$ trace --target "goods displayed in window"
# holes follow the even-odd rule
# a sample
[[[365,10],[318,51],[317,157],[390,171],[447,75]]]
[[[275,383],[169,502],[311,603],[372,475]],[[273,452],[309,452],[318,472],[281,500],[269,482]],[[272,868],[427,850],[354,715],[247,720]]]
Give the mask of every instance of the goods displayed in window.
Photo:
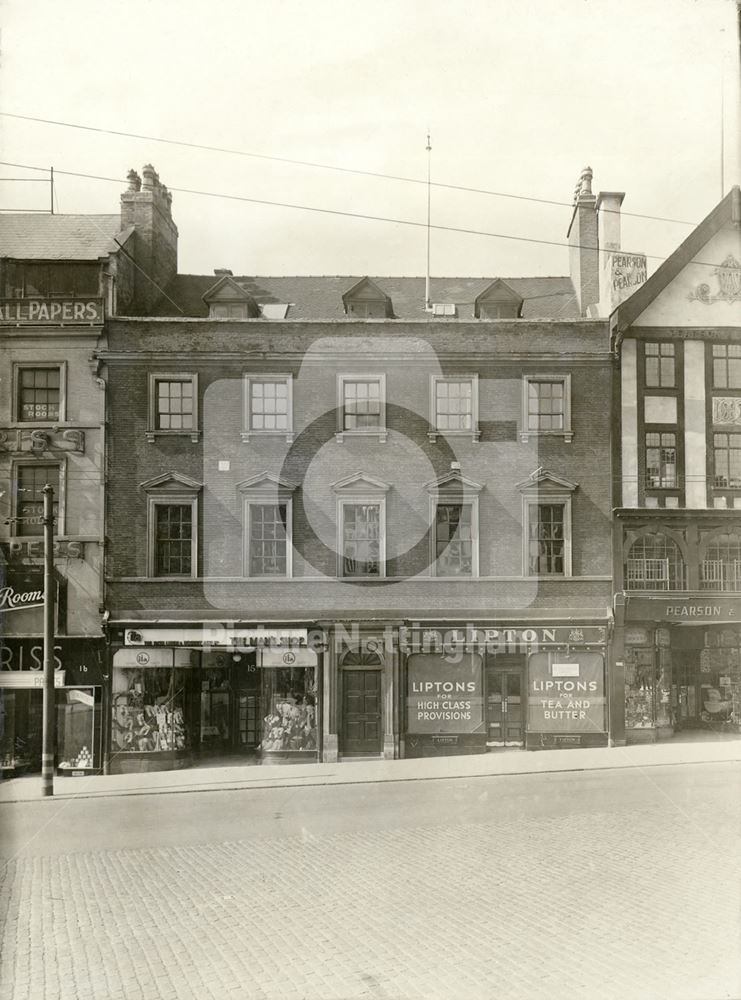
[[[57,717],[57,750],[58,768],[63,771],[73,770],[94,769],[97,765],[97,748],[99,740],[99,714],[96,710],[94,687],[65,689],[58,692]]]
[[[113,753],[144,753],[185,750],[188,746],[188,736],[184,712],[185,671],[168,669],[118,669],[114,670],[111,749]]]
[[[314,667],[272,668],[263,671],[263,704],[268,710],[263,720],[263,737],[258,749],[264,752],[284,752],[317,751],[316,672]]]
[[[654,651],[650,648],[645,649],[625,647],[625,729],[652,728],[656,725],[654,670]]]

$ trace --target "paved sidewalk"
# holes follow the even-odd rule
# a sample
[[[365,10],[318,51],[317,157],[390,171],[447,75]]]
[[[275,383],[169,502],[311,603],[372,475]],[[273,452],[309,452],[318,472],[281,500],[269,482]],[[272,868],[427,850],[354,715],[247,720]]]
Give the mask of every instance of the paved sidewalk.
[[[590,770],[636,768],[689,763],[713,763],[741,761],[741,737],[711,738],[684,742],[678,739],[656,744],[594,749],[564,749],[532,752],[518,751],[463,756],[391,761],[377,760],[345,761],[333,764],[200,767],[138,774],[55,778],[54,799],[85,798],[127,795],[172,794],[203,791],[337,785],[398,781],[432,780]],[[41,778],[37,775],[0,781],[0,803],[41,800]]]

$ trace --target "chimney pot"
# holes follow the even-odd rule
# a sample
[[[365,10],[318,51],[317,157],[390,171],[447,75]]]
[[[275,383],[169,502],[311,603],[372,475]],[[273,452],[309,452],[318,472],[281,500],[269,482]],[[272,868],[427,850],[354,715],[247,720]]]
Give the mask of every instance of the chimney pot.
[[[233,277],[233,270],[226,268],[214,268],[214,275],[219,277],[228,276]]]
[[[154,188],[156,180],[156,172],[151,164],[147,164],[143,167],[142,174],[142,179],[143,177],[142,185],[145,190],[151,190]]]
[[[137,172],[133,168],[128,171],[127,177],[129,184],[128,191],[138,192],[141,188],[141,180]]]

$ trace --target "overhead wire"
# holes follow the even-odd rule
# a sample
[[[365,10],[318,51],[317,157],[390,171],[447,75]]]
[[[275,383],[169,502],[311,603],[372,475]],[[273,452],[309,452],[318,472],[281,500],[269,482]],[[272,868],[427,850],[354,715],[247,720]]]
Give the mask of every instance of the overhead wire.
[[[313,161],[279,156],[170,138],[38,117],[0,110],[0,116],[20,120],[102,134],[135,139],[235,156],[245,157],[335,172],[427,186],[428,178],[418,178]],[[517,194],[437,181],[429,181],[430,186],[443,189],[555,206],[573,208],[573,202],[542,198],[530,195]],[[679,225],[696,226],[695,222],[606,208],[601,208],[604,212]]]
[[[361,213],[344,210],[257,198],[247,196],[167,185],[169,191],[181,194],[296,210],[341,217],[427,229],[427,222]],[[612,253],[613,251],[586,245],[574,244],[558,240],[552,240],[432,223],[431,228],[437,231],[499,239],[525,243],[574,249],[585,249],[600,253]],[[119,184],[125,183],[122,178],[56,168],[54,174]],[[8,161],[0,161],[0,165],[39,171],[48,168]],[[666,261],[665,256],[656,254],[636,254],[631,251],[625,250],[621,252],[627,255],[642,256],[653,260]],[[717,267],[717,263],[694,261],[699,266]]]

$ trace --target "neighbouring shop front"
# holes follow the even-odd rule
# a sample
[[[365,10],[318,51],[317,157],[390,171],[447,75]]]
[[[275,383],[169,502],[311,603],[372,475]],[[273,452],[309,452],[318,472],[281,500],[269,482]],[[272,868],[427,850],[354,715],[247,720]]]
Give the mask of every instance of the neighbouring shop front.
[[[309,648],[307,628],[256,627],[248,628],[203,625],[169,628],[138,626],[112,630],[110,731],[107,748],[108,767],[113,774],[172,769],[198,764],[303,762],[317,760],[320,748],[319,692],[320,686],[320,660],[316,649]]]
[[[102,723],[105,693],[105,646],[101,638],[61,637],[54,640],[56,725],[56,768],[59,775],[96,773],[102,767]],[[6,777],[41,771],[41,756],[43,695],[43,637],[7,637],[0,640],[0,772]]]
[[[400,630],[399,648],[403,654],[402,689],[406,692],[402,709],[403,756],[410,757],[480,753],[510,749],[536,749],[608,745],[606,666],[607,623],[557,623],[525,625],[505,622],[488,625],[416,625]]]
[[[648,742],[685,732],[713,734],[741,732],[741,597],[700,597],[682,594],[671,597],[627,596],[624,613],[623,644],[623,663],[625,678],[625,729],[627,743]]]

